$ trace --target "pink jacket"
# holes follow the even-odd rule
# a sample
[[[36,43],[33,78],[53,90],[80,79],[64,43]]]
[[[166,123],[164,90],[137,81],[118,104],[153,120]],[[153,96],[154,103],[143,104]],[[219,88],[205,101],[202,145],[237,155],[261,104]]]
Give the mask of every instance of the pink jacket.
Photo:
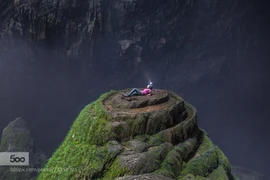
[[[142,95],[146,95],[151,93],[151,89],[145,89],[141,91]]]

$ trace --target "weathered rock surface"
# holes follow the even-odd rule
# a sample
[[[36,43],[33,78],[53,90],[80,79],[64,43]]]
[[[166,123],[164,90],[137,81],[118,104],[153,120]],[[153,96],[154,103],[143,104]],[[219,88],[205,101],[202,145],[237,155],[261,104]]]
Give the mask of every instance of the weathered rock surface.
[[[34,142],[32,136],[31,138],[30,132],[26,125],[26,123],[23,119],[19,117],[13,121],[4,129],[2,134],[0,150],[2,151],[17,152],[21,152],[34,149],[33,148]]]
[[[26,121],[25,121],[20,117],[18,118],[17,118],[8,125],[3,131],[1,141],[0,151],[3,152],[29,152],[30,160],[29,162],[30,164],[27,168],[36,168],[35,170],[27,172],[23,172],[23,170],[21,169],[21,173],[19,168],[26,168],[27,167],[16,167],[12,166],[12,168],[18,168],[18,170],[14,170],[14,172],[10,170],[10,167],[0,167],[0,180],[29,180],[29,179],[33,180],[37,178],[38,174],[37,170],[43,167],[47,159],[46,155],[40,150],[35,146],[33,137],[32,137],[27,125]]]
[[[142,96],[124,97],[120,94],[118,94],[110,98],[112,99],[111,100],[105,104],[108,105],[113,106],[113,108],[124,109],[129,109],[146,107],[147,106],[160,104],[168,101],[169,100],[169,96],[167,92],[165,91],[160,90],[158,91],[153,90],[153,92],[155,96]]]
[[[47,164],[46,168],[57,168],[61,167],[74,168],[76,171],[68,171],[64,173],[54,173],[42,172],[39,178],[41,180],[58,178],[63,179],[71,178],[72,179],[127,179],[148,179],[153,180],[170,179],[187,180],[185,179],[211,180],[215,179],[230,180],[235,179],[231,172],[229,161],[219,148],[215,146],[204,131],[199,129],[197,125],[197,120],[196,109],[185,101],[175,93],[163,90],[157,90],[151,97],[145,96],[138,96],[130,98],[123,97],[121,94],[127,90],[122,91],[112,91],[103,95],[96,101],[90,104],[84,108],[74,123],[62,145],[57,150]],[[123,106],[119,105],[123,101]]]

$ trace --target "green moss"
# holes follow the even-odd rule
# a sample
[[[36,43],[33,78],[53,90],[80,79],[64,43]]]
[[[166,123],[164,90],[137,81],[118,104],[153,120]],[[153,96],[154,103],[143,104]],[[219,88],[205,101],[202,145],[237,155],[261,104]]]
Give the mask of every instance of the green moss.
[[[201,154],[214,147],[214,145],[212,141],[210,139],[205,131],[202,131],[200,137],[201,135],[201,140],[200,145],[197,151],[197,154]]]
[[[183,164],[183,169],[179,177],[178,176],[178,180],[185,180],[189,178],[193,180],[224,180],[235,179],[231,174],[230,164],[227,157],[225,155],[218,147],[214,145],[210,139],[205,131],[203,131],[201,135],[201,140],[200,145],[193,157],[186,163],[186,165]]]
[[[208,179],[204,177],[200,176],[196,176],[195,179],[196,180],[216,180],[214,179]]]
[[[184,180],[187,175],[190,174],[194,175],[193,179],[200,180],[225,180],[234,179],[232,175],[231,174],[230,164],[227,158],[223,152],[216,146],[215,146],[207,135],[206,131],[202,131],[200,145],[193,157],[188,161],[186,165],[183,165],[183,169],[180,176],[177,178],[180,180]]]
[[[151,146],[157,146],[163,143],[164,141],[163,137],[164,137],[162,133],[158,133],[150,137],[148,141],[147,142],[148,145]]]
[[[112,131],[113,131],[112,137],[115,137],[113,138],[120,142],[124,140],[125,138],[125,140],[130,138],[130,130],[125,123],[120,123],[116,126],[112,127]]]
[[[161,167],[156,173],[172,178],[178,177],[176,176],[181,172],[182,164],[182,159],[180,155],[176,150],[177,149],[172,149],[174,150],[170,151],[164,161],[162,162]]]
[[[122,166],[121,161],[120,163],[120,158],[118,157],[109,168],[107,172],[105,172],[105,175],[103,179],[115,179],[117,177],[125,175],[129,175],[131,174],[127,168],[123,167]]]
[[[212,180],[212,179],[217,180],[229,180],[228,175],[227,177],[227,173],[222,166],[219,166],[219,167],[215,169],[212,173],[207,176],[207,179]]]
[[[216,152],[218,157],[218,161],[219,165],[223,168],[230,180],[231,179],[238,179],[234,177],[231,172],[231,167],[230,163],[228,159],[225,155],[218,147],[219,146],[215,146]]]
[[[220,166],[217,168],[211,173],[206,177],[199,176],[195,176],[192,174],[188,174],[185,176],[177,179],[180,180],[229,180],[228,176],[226,174],[225,170]]]
[[[153,173],[158,174],[166,177],[173,178],[175,177],[174,173],[170,170],[170,167],[165,166],[169,164],[166,164],[162,166],[162,167]]]
[[[184,143],[179,143],[179,144],[175,146],[175,150],[179,153],[183,160],[186,160],[190,155],[196,148],[195,148],[197,144],[197,135],[193,135],[195,136],[191,137],[183,142]]]
[[[219,164],[223,166],[224,169],[228,172],[232,171],[231,170],[231,166],[230,163],[228,159],[225,155],[218,147],[219,146],[215,146],[216,152],[218,156],[218,160]]]
[[[146,134],[142,134],[142,135],[137,136],[133,139],[136,139],[143,142],[147,142],[149,140],[150,136]]]
[[[56,151],[45,167],[48,169],[48,172],[42,172],[38,178],[39,180],[56,179],[78,179],[86,177],[90,179],[100,173],[101,173],[103,167],[107,164],[111,157],[108,157],[106,142],[110,140],[112,134],[110,128],[107,118],[106,114],[102,107],[101,101],[108,96],[114,92],[110,92],[103,95],[96,101],[86,106],[81,112],[73,124],[70,130],[65,139],[61,145]],[[54,169],[62,169],[62,172],[50,172]],[[73,168],[73,171],[71,171],[67,168]]]
[[[192,174],[196,176],[198,176],[197,175],[205,177],[206,176],[217,167],[218,163],[218,159],[217,155],[215,151],[215,147],[212,142],[207,136],[205,132],[203,132],[202,135],[201,143],[195,154],[187,163],[185,167],[184,166],[180,176],[181,177],[182,177],[188,174]]]
[[[170,122],[168,113],[169,115],[169,110],[160,110],[152,112],[147,116],[149,116],[147,120],[146,129],[146,133],[150,135],[156,134],[156,133],[160,132],[160,131],[170,127],[173,125],[173,122]]]
[[[199,176],[195,176],[192,174],[188,174],[182,177],[178,177],[177,180],[208,180],[206,178]]]
[[[102,102],[118,91],[112,91],[103,95],[96,101],[86,106],[81,112],[74,122],[64,141],[56,151],[45,167],[47,171],[42,172],[37,180],[58,179],[99,179],[110,180],[120,176],[155,172],[166,176],[183,180],[187,178],[191,173],[194,180],[207,180],[213,177],[225,177],[230,167],[226,156],[214,145],[205,132],[202,133],[198,144],[196,138],[193,140],[187,140],[181,145],[172,146],[181,142],[182,136],[187,136],[194,128],[196,124],[196,109],[189,108],[187,121],[181,124],[180,128],[173,128],[169,130],[162,131],[152,136],[147,135],[160,130],[158,128],[160,123],[153,122],[164,122],[156,120],[157,116],[152,116],[152,122],[148,122],[150,116],[149,112],[144,113],[135,120],[128,120],[124,121],[131,127],[131,132],[125,129],[125,124],[114,129],[111,129],[106,112],[103,108]],[[144,152],[139,164],[129,161],[122,156],[118,156],[124,149],[122,145],[139,152]],[[126,131],[131,134],[131,137],[141,141],[142,148],[136,149],[132,147],[132,144],[125,143],[121,144],[115,141],[118,136],[122,137],[126,136]],[[195,146],[200,144],[195,154],[192,154]],[[52,172],[56,169],[63,171]]]
[[[163,143],[161,145],[149,148],[149,150],[145,153],[144,154],[147,160],[145,161],[144,165],[145,166],[136,172],[143,173],[149,173],[158,170],[161,166],[161,164],[165,159],[168,155],[169,152],[173,149],[173,145],[168,143]]]
[[[145,131],[147,126],[147,122],[149,117],[149,113],[143,113],[139,116],[140,117],[135,120],[128,121],[129,125],[131,128],[131,136],[133,137],[137,135],[145,134]]]
[[[200,176],[199,175],[195,176],[192,174],[188,174],[184,176],[178,178],[178,180],[229,180],[228,175],[227,177],[226,171],[221,167],[223,166],[220,166],[217,168],[211,173],[206,177]]]
[[[195,136],[192,138],[190,138],[183,142],[184,143],[179,143],[178,145],[174,146],[173,150],[169,152],[164,161],[162,162],[161,167],[157,172],[159,174],[169,177],[174,178],[180,175],[182,168],[182,166],[186,166],[185,162],[182,160],[185,160],[193,151],[195,147],[197,141],[197,137]]]

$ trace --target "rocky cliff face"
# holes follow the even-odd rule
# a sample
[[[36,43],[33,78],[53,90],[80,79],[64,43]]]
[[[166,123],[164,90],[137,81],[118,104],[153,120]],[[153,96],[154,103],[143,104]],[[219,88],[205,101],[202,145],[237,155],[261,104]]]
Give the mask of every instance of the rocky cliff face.
[[[239,58],[245,57],[248,50],[256,45],[258,38],[249,36],[250,32],[259,33],[259,21],[253,22],[253,13],[252,8],[260,9],[264,6],[264,2],[256,3],[235,1],[231,0],[225,2],[213,0],[206,1],[188,0],[175,0],[171,1],[161,0],[86,0],[78,1],[56,0],[52,1],[38,0],[32,1],[16,0],[12,1],[1,0],[1,22],[0,30],[3,47],[3,56],[15,48],[16,44],[20,44],[14,51],[23,58],[17,64],[23,64],[47,61],[51,58],[55,59],[54,65],[71,68],[75,65],[81,70],[82,78],[87,78],[87,75],[92,75],[90,79],[94,81],[92,76],[98,74],[97,67],[115,67],[137,68],[138,71],[146,65],[153,64],[157,66],[151,71],[163,69],[167,76],[171,76],[169,69],[175,65],[181,64],[179,71],[183,77],[189,66],[197,65],[196,72],[183,79],[188,82],[198,81],[206,72],[218,75],[225,60],[237,52]],[[121,74],[116,71],[112,74],[117,77]],[[2,62],[5,67],[8,62]],[[19,69],[25,67],[17,65]]]
[[[65,169],[65,173],[61,172],[56,173],[44,172],[39,176],[38,180],[53,179],[117,179],[121,180],[138,179],[154,179],[158,180],[171,179],[177,179],[181,180],[190,179],[210,180],[214,179],[231,180],[236,178],[231,174],[230,163],[226,157],[219,148],[212,143],[206,132],[198,128],[196,109],[173,92],[162,90],[155,90],[154,95],[150,96],[124,97],[120,94],[124,91],[114,91],[104,94],[96,101],[85,107],[77,118],[64,141],[54,154],[47,164],[45,168],[56,169],[61,168]]]
[[[36,168],[36,172],[35,170],[27,172],[19,171],[11,171],[10,168],[17,168],[19,169],[23,167],[0,167],[0,179],[3,180],[23,180],[36,179],[36,178],[38,174],[37,169],[43,167],[46,161],[46,156],[41,150],[37,149],[34,143],[34,141],[28,128],[27,127],[26,122],[21,118],[17,118],[8,125],[3,131],[1,141],[0,151],[3,152],[29,152],[30,160],[30,166],[26,167],[28,168]]]

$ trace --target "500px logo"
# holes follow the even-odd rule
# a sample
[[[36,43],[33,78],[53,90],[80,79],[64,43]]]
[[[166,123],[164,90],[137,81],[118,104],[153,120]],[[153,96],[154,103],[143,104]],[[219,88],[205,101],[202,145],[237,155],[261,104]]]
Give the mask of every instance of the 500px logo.
[[[15,157],[15,155],[11,155],[10,157],[10,161],[11,163],[18,162],[25,162],[25,157]]]
[[[0,166],[28,166],[29,164],[29,152],[0,152]]]

